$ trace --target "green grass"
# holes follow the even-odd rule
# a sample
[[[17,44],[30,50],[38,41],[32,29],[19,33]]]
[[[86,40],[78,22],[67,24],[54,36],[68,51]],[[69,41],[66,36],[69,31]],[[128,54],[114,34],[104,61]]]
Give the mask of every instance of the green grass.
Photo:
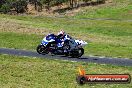
[[[44,35],[48,34],[50,32],[57,33],[61,29],[63,29],[74,38],[84,40],[90,44],[85,47],[85,55],[105,56],[110,57],[132,58],[132,22],[128,21],[132,19],[131,11],[132,7],[131,4],[131,0],[113,0],[112,4],[95,6],[93,7],[84,8],[84,13],[80,13],[73,17],[77,19],[57,18],[53,18],[41,16],[20,16],[6,15],[0,14],[0,47],[31,50],[35,50],[37,46],[41,41]],[[51,60],[39,58],[22,57],[7,55],[0,55],[0,88],[54,88],[52,87],[60,88],[132,88],[132,84],[89,84],[81,86],[77,84],[75,80],[77,72],[77,67],[81,65],[83,66],[88,74],[117,74],[122,73],[120,74],[129,73],[132,77],[132,67],[108,65],[91,63],[78,62],[74,62],[55,60]],[[118,20],[118,21],[107,20],[103,21],[99,20],[83,20],[79,18],[103,18],[122,19],[122,21]]]
[[[61,28],[66,30],[68,32],[73,33],[77,33],[76,31],[80,32],[78,33],[83,33],[87,34],[90,33],[94,33],[106,35],[115,36],[131,36],[132,34],[132,24],[131,22],[123,21],[108,21],[110,20],[103,21],[99,21],[85,20],[81,20],[77,19],[75,20],[71,19],[59,18],[41,17],[43,16],[38,17],[30,16],[18,16],[4,15],[0,15],[0,19],[3,20],[12,21],[25,26],[27,27],[31,26],[29,27],[35,28],[33,27],[38,28],[46,28],[51,30],[52,31],[56,31],[61,29]]]
[[[132,51],[131,44],[123,44],[117,43],[119,44],[109,43],[105,42],[107,43],[91,42],[89,42],[89,46],[88,44],[85,48],[84,46],[85,51],[85,55],[88,55],[86,56],[91,55],[100,56],[115,57],[119,57],[130,58],[132,57],[132,53],[131,55]],[[10,33],[6,32],[2,32],[2,34],[0,31],[0,41],[3,41],[0,43],[0,47],[12,48],[19,49],[34,50],[36,50],[37,45],[40,44],[41,40],[42,40],[43,36],[39,35],[30,34],[32,35],[26,34],[14,33],[8,32]]]
[[[69,34],[74,38],[79,39],[85,40],[86,41],[90,44],[85,47],[85,55],[105,56],[112,57],[132,58],[132,23],[127,21],[108,21],[110,20],[102,21],[82,20],[76,19],[76,20],[61,18],[52,18],[46,17],[22,16],[21,16],[1,15],[0,16],[1,21],[0,23],[1,27],[0,31],[0,38],[1,44],[0,42],[0,47],[15,48],[20,49],[24,49],[35,50],[37,45],[40,43],[43,37],[42,35],[45,35],[49,33],[49,32],[56,33],[62,28]],[[28,32],[23,32],[26,30],[31,30]],[[38,32],[37,34],[35,33]],[[41,32],[42,30],[42,34]]]
[[[132,83],[130,84],[88,84],[81,86],[77,84],[75,79],[77,74],[78,74],[77,70],[78,66],[82,65],[84,69],[85,69],[87,74],[122,74],[129,73],[132,77],[132,67],[122,66],[106,65],[102,64],[102,65],[92,63],[76,62],[63,61],[55,60],[51,60],[38,58],[22,57],[6,55],[0,55],[0,88],[16,88],[20,87],[25,88],[54,88],[52,87],[61,88],[90,88],[113,88],[130,88],[132,87]]]
[[[132,22],[130,21],[124,20],[120,21],[121,20],[116,21],[112,20],[86,20],[78,19],[79,18],[83,18],[83,13],[82,13],[75,19],[59,18],[55,18],[40,16],[17,16],[0,14],[0,38],[1,44],[0,42],[0,47],[23,49],[35,50],[37,45],[40,43],[43,37],[42,35],[46,35],[50,32],[53,33],[57,33],[61,29],[63,29],[74,38],[84,40],[88,42],[90,44],[85,47],[85,55],[105,56],[112,57],[132,58]],[[127,16],[129,19],[130,20],[132,15],[126,16],[122,15],[123,14],[129,14],[126,12],[131,12],[131,1],[127,0],[113,0],[112,4],[109,5],[111,6],[95,6],[95,12],[92,8],[91,10],[95,13],[93,14],[95,15],[89,15],[93,13],[92,13],[86,12],[85,16],[89,16],[106,18],[110,16],[110,18],[113,17],[117,18],[126,19]]]
[[[86,8],[83,8],[83,11],[80,12],[75,15],[74,18],[106,18],[117,19],[121,19],[128,20],[132,19],[132,1],[130,0],[112,0],[112,3],[108,3],[103,5],[93,6],[95,7],[90,7],[90,6]]]
[[[37,45],[42,41],[39,39],[43,38],[41,36],[33,35],[22,34],[10,33],[8,33],[4,32],[6,33],[1,32],[3,33],[0,32],[0,42],[1,40],[0,47],[14,48],[17,49],[24,49],[35,50]]]

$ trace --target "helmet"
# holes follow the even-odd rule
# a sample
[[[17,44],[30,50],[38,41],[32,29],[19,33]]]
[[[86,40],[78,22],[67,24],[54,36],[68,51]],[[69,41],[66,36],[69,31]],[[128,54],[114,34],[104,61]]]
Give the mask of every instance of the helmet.
[[[59,33],[58,31],[58,37],[60,38],[64,38],[62,37],[66,34],[65,33],[62,29]]]

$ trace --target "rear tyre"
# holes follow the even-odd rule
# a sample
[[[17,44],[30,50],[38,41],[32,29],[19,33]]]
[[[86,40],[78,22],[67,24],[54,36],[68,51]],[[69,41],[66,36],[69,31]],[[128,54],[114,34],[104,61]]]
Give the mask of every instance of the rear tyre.
[[[48,54],[47,48],[46,47],[42,45],[38,45],[37,48],[38,49],[36,49],[39,54],[44,54],[42,55]]]
[[[81,57],[84,53],[84,49],[83,48],[79,48],[78,53],[78,57]]]
[[[80,49],[74,50],[71,51],[71,55],[70,56],[74,58],[78,58],[82,56],[84,53],[84,49],[82,48],[78,48]]]

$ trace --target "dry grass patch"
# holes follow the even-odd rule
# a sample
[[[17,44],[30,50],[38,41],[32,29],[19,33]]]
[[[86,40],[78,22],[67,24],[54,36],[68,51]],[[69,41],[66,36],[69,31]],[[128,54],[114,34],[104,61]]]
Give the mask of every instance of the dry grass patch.
[[[21,24],[16,21],[9,19],[8,20],[4,19],[6,20],[1,20],[0,23],[0,32],[11,32],[25,34],[33,34],[42,35],[46,35],[50,32],[52,32],[52,30],[43,28],[44,29],[40,28],[34,28],[29,25],[29,27],[25,26],[26,25]]]
[[[57,34],[58,31],[57,30],[42,28],[34,28],[29,25],[29,27],[26,26],[17,22],[17,20],[15,23],[15,20],[7,19],[9,20],[1,20],[0,23],[0,32],[11,32],[25,34],[30,34],[43,35],[47,35],[49,33],[53,33]],[[97,35],[89,33],[81,34],[83,33],[72,32],[68,32],[68,35],[69,33],[72,37],[73,35],[73,38],[80,39],[82,39],[86,41],[98,43],[103,43],[112,44],[117,45],[115,44],[120,44],[125,46],[131,44],[132,39],[130,39],[132,38],[128,36],[124,37],[119,38],[121,37],[113,37],[107,36]],[[126,41],[125,39],[126,39],[127,39]],[[124,43],[124,39],[125,41]]]

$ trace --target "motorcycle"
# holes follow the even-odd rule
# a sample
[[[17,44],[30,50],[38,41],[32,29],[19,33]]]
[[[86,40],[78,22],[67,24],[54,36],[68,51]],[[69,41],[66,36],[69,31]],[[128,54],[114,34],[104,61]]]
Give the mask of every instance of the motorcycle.
[[[41,44],[37,46],[37,52],[40,54],[44,55],[49,53],[50,52],[52,54],[57,55],[61,55],[70,56],[76,58],[77,58],[81,57],[84,53],[83,45],[84,46],[88,44],[88,43],[84,41],[80,40],[76,40],[71,37],[68,35],[65,36],[64,41],[63,43],[61,40],[62,39],[57,38],[57,36],[53,34],[50,34],[45,37],[44,38],[41,43]]]

